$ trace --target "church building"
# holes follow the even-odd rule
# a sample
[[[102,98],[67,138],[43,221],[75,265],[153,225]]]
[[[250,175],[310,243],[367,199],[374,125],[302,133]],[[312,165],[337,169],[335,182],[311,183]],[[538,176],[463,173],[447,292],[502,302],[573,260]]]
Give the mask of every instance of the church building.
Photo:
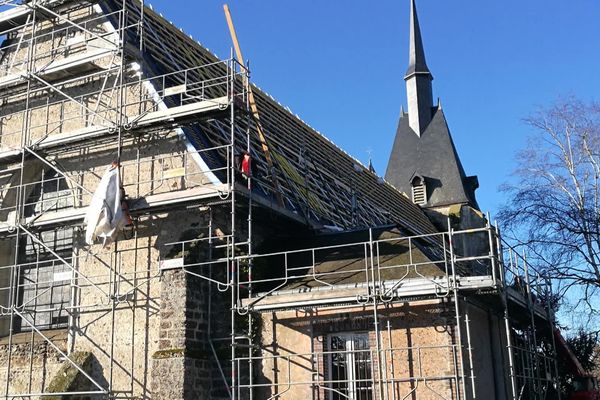
[[[427,66],[415,0],[410,0],[409,65],[405,77],[408,105],[401,113],[385,177],[381,177],[330,141],[250,81],[249,66],[233,56],[223,61],[141,0],[2,0],[0,8],[0,395],[4,399],[241,399],[386,400],[556,399],[556,363],[553,337],[554,313],[547,301],[551,284],[503,240],[476,202],[477,177],[465,174],[441,105],[433,101],[431,72]]]

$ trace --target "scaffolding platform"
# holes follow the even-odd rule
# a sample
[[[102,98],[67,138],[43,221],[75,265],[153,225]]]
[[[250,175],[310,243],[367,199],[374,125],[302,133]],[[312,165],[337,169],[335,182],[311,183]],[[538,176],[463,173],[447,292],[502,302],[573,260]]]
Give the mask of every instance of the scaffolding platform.
[[[0,77],[0,89],[4,89],[23,84],[29,79],[39,78],[49,82],[67,78],[79,74],[104,69],[97,61],[112,54],[115,50],[105,49],[95,49],[97,50],[88,51],[58,60],[53,61],[46,66],[38,69],[29,74],[25,72],[16,73]]]
[[[187,203],[203,201],[216,198],[222,198],[229,190],[226,184],[215,184],[174,192],[170,192],[153,195],[147,197],[129,200],[130,208],[131,215],[142,214]],[[88,207],[82,207],[49,212],[27,218],[23,221],[25,226],[37,228],[50,228],[61,225],[68,224],[77,224],[82,222],[87,212]],[[5,233],[14,231],[15,227],[15,223],[0,222],[0,233]]]
[[[202,114],[212,114],[216,112],[223,112],[227,110],[230,104],[228,97],[224,96],[216,99],[199,101],[195,103],[173,107],[163,110],[148,113],[138,116],[130,117],[127,123],[129,125],[128,130],[134,131],[140,129],[151,127],[155,128],[165,124],[172,125],[190,118],[202,118]],[[71,131],[47,136],[33,146],[37,150],[46,151],[91,140],[96,140],[116,135],[116,128],[112,126],[93,125]],[[16,149],[11,149],[0,151],[0,162],[9,162],[14,160],[21,155],[22,150]]]
[[[241,306],[248,307],[251,311],[268,312],[282,309],[319,307],[329,305],[352,304],[360,305],[362,300],[369,299],[369,285],[363,283],[354,285],[340,285],[336,287],[320,287],[304,291],[300,290],[284,291],[286,290],[270,293],[259,293],[253,298],[244,299]],[[445,276],[431,279],[421,278],[413,278],[402,281],[388,281],[383,285],[381,293],[386,293],[386,286],[393,289],[387,294],[380,296],[384,302],[412,299],[438,298],[447,296],[452,289],[450,282]],[[472,291],[494,289],[496,284],[491,275],[478,277],[457,277],[458,286],[463,290]]]
[[[166,122],[176,122],[180,120],[184,120],[188,118],[197,116],[199,114],[220,111],[226,111],[230,104],[230,100],[226,95],[218,98],[207,100],[203,100],[195,103],[178,106],[159,111],[149,113],[140,117],[139,119],[134,118],[133,120],[136,126],[141,128],[152,125],[156,125]]]
[[[28,4],[18,4],[15,0],[12,4],[16,4],[12,8],[2,12],[0,12],[0,33],[27,23],[29,16],[33,13],[34,7]],[[48,8],[72,2],[75,0],[49,0],[44,2],[40,2],[42,6]],[[49,13],[38,13],[37,18],[38,21],[52,17]],[[86,4],[90,4],[90,1],[85,1]]]

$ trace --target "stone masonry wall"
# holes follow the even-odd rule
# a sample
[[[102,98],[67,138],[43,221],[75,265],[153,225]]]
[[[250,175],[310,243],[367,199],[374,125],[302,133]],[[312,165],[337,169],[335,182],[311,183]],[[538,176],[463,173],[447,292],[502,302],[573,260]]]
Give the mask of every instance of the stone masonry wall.
[[[182,398],[188,393],[203,395],[216,390],[212,375],[205,372],[214,366],[214,360],[209,366],[205,337],[207,292],[203,281],[178,271],[159,273],[159,262],[170,251],[166,243],[182,240],[184,232],[207,230],[207,210],[197,207],[140,216],[133,222],[136,228],[120,236],[117,243],[105,248],[98,244],[90,247],[83,243],[83,230],[75,226],[72,267],[77,271],[71,278],[72,303],[80,307],[69,310],[70,326],[51,340],[66,352],[91,352],[96,360],[90,374],[101,386],[111,389],[111,398],[122,399]],[[54,91],[42,90],[29,97],[24,94],[0,93],[0,152],[47,137],[56,137],[92,126],[106,126],[106,119],[114,122],[118,91],[107,90],[100,96],[93,92],[113,85],[117,75],[111,74],[58,86],[63,92],[81,101],[85,108]],[[123,185],[132,202],[148,196],[205,185],[207,181],[194,160],[185,154],[185,146],[176,132],[167,130],[133,135],[125,131],[122,150]],[[11,356],[11,373],[7,375],[8,362],[0,357],[0,396],[45,391],[53,376],[64,363],[47,343],[37,340],[32,347],[26,339],[30,334],[23,333],[24,343],[14,343],[10,351],[4,338],[0,344],[1,357]],[[106,168],[117,155],[115,140],[110,142],[92,143],[80,148],[62,149],[48,158],[71,179],[69,186],[73,195],[67,202],[74,207],[86,207]],[[10,213],[14,211],[17,182],[38,182],[45,166],[33,158],[27,159],[21,177],[18,170],[7,179],[12,183],[1,186],[0,224],[10,223]],[[139,115],[153,105],[152,96],[134,82],[124,92],[128,115]],[[14,262],[14,238],[0,242],[0,283],[5,290],[9,286],[11,266]],[[36,51],[45,56],[65,43],[65,37],[50,34],[36,43]],[[174,390],[161,398],[166,377],[181,381],[179,397],[173,397],[177,387],[175,383],[168,388]],[[2,62],[22,59],[27,49],[20,49],[16,55],[7,50]],[[9,325],[5,315],[0,320],[0,336],[9,335]],[[111,57],[97,61],[98,66],[118,65],[121,61]],[[104,19],[97,19],[88,28],[104,33]],[[85,20],[92,9],[88,7],[73,15],[78,20]],[[58,59],[85,50],[78,47],[59,54]],[[0,292],[0,305],[8,304],[8,290]],[[50,22],[44,22],[37,28],[48,31],[57,27]],[[183,169],[189,175],[185,178],[169,173]],[[100,115],[96,116],[88,111],[99,106]],[[178,349],[183,349],[182,357],[176,357]],[[23,111],[27,100],[30,108],[28,112]],[[183,383],[193,382],[188,389]],[[41,64],[49,62],[40,58]],[[0,75],[8,73],[5,68]]]
[[[207,343],[207,307],[206,284],[199,279],[181,270],[164,271],[161,281],[160,325],[158,350],[152,357],[152,390],[156,399],[168,399],[185,398],[208,399],[210,386],[210,355]]]
[[[60,354],[52,345],[37,334],[23,333],[13,337],[12,347],[9,347],[8,338],[0,338],[0,382],[4,385],[7,374],[9,361],[12,365],[8,377],[12,387],[22,387],[24,392],[37,393],[48,384],[64,362]],[[64,331],[45,332],[54,345],[64,352],[67,352],[67,339]]]
[[[191,273],[178,269],[164,271],[160,278],[161,292],[159,335],[158,349],[152,354],[152,390],[154,399],[222,399],[229,398],[222,374],[229,378],[230,373],[228,336],[230,332],[229,313],[230,292],[220,293],[215,284],[195,275],[199,274],[226,283],[227,279],[226,263],[221,262],[213,264],[187,268]],[[170,255],[174,257],[183,256],[187,265],[210,260],[209,247],[199,242],[196,247],[182,252],[172,251]],[[215,239],[219,245],[223,243],[218,237],[229,232],[227,209],[213,210],[212,217]],[[198,234],[191,231],[183,234],[184,237]],[[223,255],[217,253],[212,256],[216,258]],[[241,229],[239,234],[243,235],[245,230]]]

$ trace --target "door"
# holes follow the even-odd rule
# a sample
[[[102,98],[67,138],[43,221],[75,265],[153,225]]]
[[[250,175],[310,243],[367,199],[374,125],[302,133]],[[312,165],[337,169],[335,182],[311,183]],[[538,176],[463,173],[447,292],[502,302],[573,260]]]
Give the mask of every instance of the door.
[[[371,354],[369,347],[368,333],[342,333],[338,334],[328,335],[329,361],[330,400],[371,400],[373,397],[373,389]]]

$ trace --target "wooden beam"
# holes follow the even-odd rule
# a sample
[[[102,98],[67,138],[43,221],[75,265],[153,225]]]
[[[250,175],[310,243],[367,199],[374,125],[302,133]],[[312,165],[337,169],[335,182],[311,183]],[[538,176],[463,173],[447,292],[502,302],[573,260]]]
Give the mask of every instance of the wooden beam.
[[[246,83],[249,103],[255,123],[256,123],[259,140],[269,168],[269,171],[279,206],[283,207],[284,203],[282,195],[279,189],[278,183],[274,173],[273,162],[260,119],[258,109],[251,86],[247,80]],[[236,32],[228,5],[224,4],[223,6],[228,26],[232,40],[236,56],[240,63],[244,63],[244,60]]]

